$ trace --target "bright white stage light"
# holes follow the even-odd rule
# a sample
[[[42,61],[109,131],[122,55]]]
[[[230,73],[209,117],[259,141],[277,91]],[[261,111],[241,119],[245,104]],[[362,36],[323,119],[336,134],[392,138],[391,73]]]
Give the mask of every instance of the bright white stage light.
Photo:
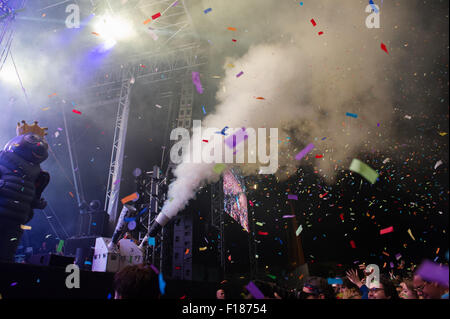
[[[10,58],[8,58],[0,72],[0,83],[3,83],[11,85],[12,84],[19,84],[19,81],[15,70],[13,65],[10,60]],[[20,75],[21,75],[22,80],[23,82],[23,77],[24,75],[22,71]]]
[[[126,20],[120,17],[102,16],[97,19],[97,22],[94,27],[94,31],[104,38],[108,40],[115,40],[115,41],[124,39],[132,37],[134,35],[134,31],[132,25]]]

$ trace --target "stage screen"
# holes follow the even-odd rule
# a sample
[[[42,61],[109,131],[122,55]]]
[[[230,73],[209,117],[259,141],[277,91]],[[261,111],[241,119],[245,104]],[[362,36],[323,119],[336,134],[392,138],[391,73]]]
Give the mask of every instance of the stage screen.
[[[224,205],[224,210],[237,222],[249,233],[248,218],[247,199],[245,186],[241,177],[235,171],[231,170],[226,170],[223,176]]]

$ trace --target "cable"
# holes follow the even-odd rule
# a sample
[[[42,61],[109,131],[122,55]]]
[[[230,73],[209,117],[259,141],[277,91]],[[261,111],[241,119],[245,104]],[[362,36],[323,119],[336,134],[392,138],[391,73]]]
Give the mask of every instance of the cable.
[[[13,63],[14,67],[20,83],[26,100],[28,107],[30,107],[30,105],[29,100],[24,87],[18,71],[14,60],[12,54],[12,52],[9,53],[11,54],[9,54]]]

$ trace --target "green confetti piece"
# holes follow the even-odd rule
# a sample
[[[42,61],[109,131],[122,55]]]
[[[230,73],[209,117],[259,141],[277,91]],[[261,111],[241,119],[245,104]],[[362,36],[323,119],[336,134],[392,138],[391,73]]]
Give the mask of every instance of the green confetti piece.
[[[303,229],[301,224],[296,231],[296,236],[300,236],[299,235],[302,231]]]
[[[371,168],[371,167],[357,159],[353,159],[349,169],[354,172],[358,173],[362,176],[372,184],[374,184],[376,181],[379,175],[376,171]]]
[[[59,253],[59,251],[60,253],[62,249],[64,244],[64,240],[60,240],[56,251]]]
[[[219,174],[219,176],[226,167],[226,165],[224,164],[216,164],[213,169],[215,173]]]
[[[263,223],[257,222],[256,221],[256,225],[261,226],[263,226]]]
[[[273,275],[267,274],[268,277],[274,280],[277,278],[277,277]]]

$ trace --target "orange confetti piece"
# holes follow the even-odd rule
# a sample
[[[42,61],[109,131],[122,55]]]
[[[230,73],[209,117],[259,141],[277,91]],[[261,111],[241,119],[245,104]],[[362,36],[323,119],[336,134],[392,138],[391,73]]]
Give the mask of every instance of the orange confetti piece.
[[[54,93],[50,95],[49,96],[49,97],[56,96],[58,94]]]
[[[236,31],[237,29],[233,27],[228,27],[227,29],[231,31]]]
[[[390,255],[386,252],[383,251],[382,253],[385,255],[389,257]]]
[[[74,197],[74,196],[72,192],[69,192],[69,194],[73,199]]]
[[[30,230],[33,228],[31,226],[23,225],[19,226],[22,228],[20,229],[26,230]]]
[[[439,254],[440,248],[437,248],[436,254]]]
[[[124,204],[128,202],[139,198],[139,196],[137,192],[136,192],[132,194],[127,196],[122,199],[121,200],[122,204]]]
[[[143,24],[145,25],[149,23],[151,20],[152,22],[152,19],[148,19],[144,21]]]
[[[256,97],[256,99],[261,100],[265,100],[265,98],[263,97]]]
[[[100,36],[100,34],[96,32],[93,32],[91,33],[97,36]]]
[[[186,255],[189,253],[190,249],[188,247],[185,252],[185,256]]]
[[[46,15],[46,13],[44,13],[43,12],[42,17],[45,17]]]

